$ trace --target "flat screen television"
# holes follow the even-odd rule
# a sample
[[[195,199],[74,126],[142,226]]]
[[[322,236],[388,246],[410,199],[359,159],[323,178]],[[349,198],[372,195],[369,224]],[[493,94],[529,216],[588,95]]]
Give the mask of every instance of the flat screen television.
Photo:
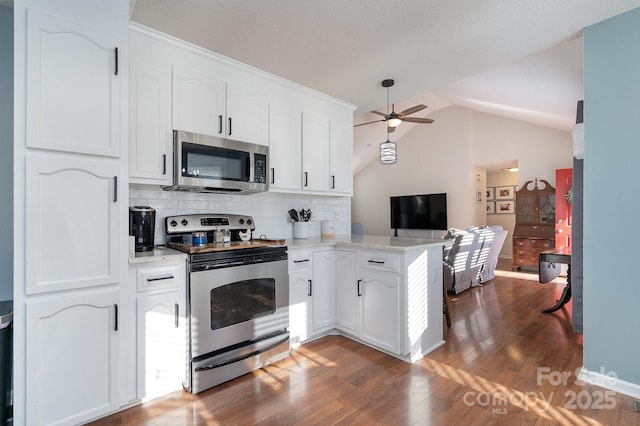
[[[415,229],[444,230],[448,230],[447,219],[447,208],[446,193],[434,194],[399,196],[390,196],[391,226],[392,229]]]

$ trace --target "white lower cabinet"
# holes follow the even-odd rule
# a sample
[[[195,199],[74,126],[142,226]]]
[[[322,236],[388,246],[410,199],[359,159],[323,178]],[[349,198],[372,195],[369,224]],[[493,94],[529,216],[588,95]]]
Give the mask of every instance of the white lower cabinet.
[[[357,280],[360,287],[359,299],[361,316],[361,326],[359,336],[362,340],[387,351],[397,354],[401,354],[401,320],[400,316],[401,290],[400,286],[401,280],[399,275],[368,270],[361,268],[358,275],[361,279]]]
[[[358,297],[358,291],[356,273],[356,253],[349,251],[336,250],[336,328],[354,335],[358,335],[358,311],[357,307]]]
[[[185,293],[186,281],[185,261],[164,261],[130,266],[130,285],[135,284],[137,291],[135,308],[136,330],[135,344],[136,352],[135,363],[136,379],[136,399],[145,401],[181,389],[184,378],[186,362],[186,297]]]
[[[401,304],[402,298],[401,285],[402,279],[400,275],[357,266],[355,252],[336,250],[336,328],[376,347],[397,354],[402,354],[401,345]],[[373,259],[377,262],[382,262],[381,256],[371,257],[371,253],[365,252],[357,252],[361,263]],[[387,255],[387,261],[398,262],[393,255]]]
[[[78,291],[65,296],[54,296],[26,301],[26,415],[25,424],[79,424],[113,411],[119,407],[119,357],[120,333],[118,316],[119,289],[99,290]]]
[[[303,250],[290,250],[289,257],[290,319],[290,338],[292,346],[296,346],[300,343],[335,328],[335,253],[333,249],[327,250]]]
[[[313,309],[313,330],[314,334],[329,330],[335,327],[335,252],[332,248],[331,250],[317,251],[313,252],[313,280],[312,287]]]
[[[148,400],[180,389],[184,377],[185,353],[184,322],[180,320],[180,307],[178,290],[173,292],[137,297],[137,323],[138,373],[137,390],[138,398],[142,400]]]
[[[311,271],[311,267],[289,273],[289,299],[290,303],[289,310],[290,314],[289,329],[291,346],[296,346],[308,339],[312,333],[310,326],[310,321],[313,317],[313,301],[311,295],[312,278]]]

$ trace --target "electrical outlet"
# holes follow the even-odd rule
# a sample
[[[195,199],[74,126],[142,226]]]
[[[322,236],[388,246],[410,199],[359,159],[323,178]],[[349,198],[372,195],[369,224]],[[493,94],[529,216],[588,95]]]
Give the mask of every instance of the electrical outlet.
[[[640,401],[636,401],[638,400],[634,401],[634,409],[636,412],[640,412]]]

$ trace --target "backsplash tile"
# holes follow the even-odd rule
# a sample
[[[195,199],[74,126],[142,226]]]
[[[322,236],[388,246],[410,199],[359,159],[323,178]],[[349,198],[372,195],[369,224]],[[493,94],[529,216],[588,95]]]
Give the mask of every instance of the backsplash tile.
[[[209,194],[172,191],[165,191],[158,187],[147,185],[131,184],[129,192],[129,206],[149,206],[156,209],[155,244],[165,244],[164,219],[168,216],[187,214],[219,213],[224,214],[245,214],[253,217],[256,225],[253,235],[254,239],[264,235],[269,238],[293,238],[293,225],[288,220],[288,211],[293,208],[298,211],[309,208],[312,212],[310,236],[321,236],[321,221],[333,219],[335,235],[351,234],[351,199],[347,197],[336,197],[274,193],[270,192],[246,195]]]

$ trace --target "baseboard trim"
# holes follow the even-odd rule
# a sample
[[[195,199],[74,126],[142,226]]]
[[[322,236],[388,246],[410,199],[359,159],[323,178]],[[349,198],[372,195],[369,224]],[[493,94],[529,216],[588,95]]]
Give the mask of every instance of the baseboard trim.
[[[598,372],[591,371],[583,367],[578,374],[578,380],[623,394],[636,398],[640,398],[640,384],[637,384],[622,380],[616,377],[609,375],[602,371]]]

